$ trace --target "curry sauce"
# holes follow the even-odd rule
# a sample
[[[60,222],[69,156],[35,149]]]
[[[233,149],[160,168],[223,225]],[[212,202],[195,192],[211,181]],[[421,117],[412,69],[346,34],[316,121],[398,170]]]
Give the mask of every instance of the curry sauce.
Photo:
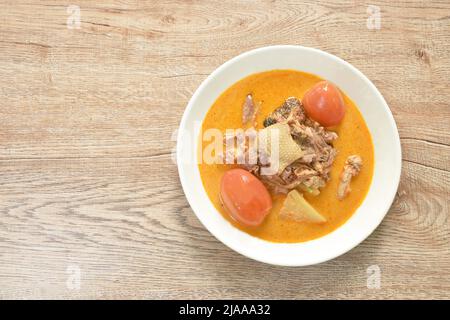
[[[317,196],[303,194],[307,201],[328,220],[323,225],[279,219],[278,215],[286,195],[272,195],[273,208],[262,224],[256,227],[246,227],[233,220],[221,205],[219,197],[221,176],[228,170],[237,165],[212,164],[200,163],[199,168],[202,181],[207,194],[214,205],[223,217],[239,229],[249,234],[262,239],[275,242],[302,242],[321,237],[333,231],[347,221],[361,204],[369,189],[372,179],[374,164],[374,150],[370,133],[360,112],[352,100],[343,93],[346,110],[345,117],[339,125],[330,129],[338,134],[338,138],[333,144],[338,152],[331,171],[330,180]],[[242,127],[242,107],[244,99],[250,92],[255,99],[261,103],[256,119],[257,125],[256,129],[263,129],[263,120],[289,97],[293,96],[301,99],[307,90],[322,79],[314,75],[292,70],[275,70],[251,75],[239,81],[223,92],[211,107],[204,120],[202,126],[203,131],[210,128],[216,128],[224,132],[228,129],[237,129]],[[362,159],[363,165],[359,175],[353,178],[351,185],[352,192],[343,200],[338,200],[337,195],[339,177],[347,157],[357,153]]]

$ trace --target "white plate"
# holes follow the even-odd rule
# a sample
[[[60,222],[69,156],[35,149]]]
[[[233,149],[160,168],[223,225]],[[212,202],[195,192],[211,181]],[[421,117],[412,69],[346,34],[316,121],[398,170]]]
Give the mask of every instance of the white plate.
[[[272,46],[261,48],[244,53],[226,62],[217,69],[201,84],[192,97],[183,115],[179,129],[177,147],[177,161],[180,179],[187,198],[194,212],[206,228],[219,240],[232,249],[250,258],[270,264],[288,266],[304,266],[323,262],[341,255],[355,247],[373,232],[381,222],[389,209],[397,190],[401,171],[401,153],[400,140],[395,122],[387,104],[380,93],[371,81],[352,65],[335,56],[317,49],[298,46]],[[346,223],[334,231],[318,239],[300,243],[273,243],[252,236],[236,228],[223,218],[210,201],[203,187],[196,159],[198,142],[197,138],[198,126],[203,120],[211,106],[223,91],[242,78],[255,73],[275,69],[292,69],[311,73],[333,82],[354,101],[363,115],[372,136],[375,152],[374,176],[368,193],[362,204]]]

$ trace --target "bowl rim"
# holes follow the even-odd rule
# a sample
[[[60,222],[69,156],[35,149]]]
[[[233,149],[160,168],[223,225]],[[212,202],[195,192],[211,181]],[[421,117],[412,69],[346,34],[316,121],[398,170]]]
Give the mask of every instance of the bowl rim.
[[[247,257],[257,261],[273,265],[282,266],[303,266],[319,264],[336,258],[351,250],[360,244],[376,230],[388,212],[394,200],[400,182],[402,163],[402,153],[400,139],[396,123],[391,111],[383,96],[374,84],[358,69],[348,62],[334,55],[319,49],[297,45],[273,45],[253,49],[242,53],[228,60],[218,67],[203,80],[190,99],[181,119],[177,136],[176,157],[177,164],[180,182],[189,204],[197,217],[205,228],[217,239],[231,249]],[[395,176],[392,177],[393,186],[395,186],[385,200],[377,220],[374,224],[373,228],[367,228],[363,235],[346,246],[338,247],[333,254],[325,255],[323,257],[315,258],[303,263],[291,263],[274,261],[269,258],[256,255],[251,252],[245,251],[240,247],[233,244],[220,234],[215,232],[209,228],[208,224],[197,214],[197,205],[190,196],[190,186],[185,173],[185,169],[182,163],[182,138],[183,130],[179,130],[186,127],[189,115],[191,113],[197,99],[209,82],[213,81],[222,71],[238,61],[249,56],[267,51],[282,49],[296,49],[309,51],[315,54],[321,55],[347,67],[359,77],[365,83],[381,102],[382,107],[386,113],[389,124],[394,130],[394,136],[393,136],[395,152],[398,160],[396,167]],[[350,219],[333,231],[317,239],[323,238],[331,234],[348,223]],[[281,246],[292,245],[289,243],[274,243]],[[373,185],[373,179],[368,190],[370,191]],[[273,244],[272,242],[261,239],[260,240]],[[202,184],[202,192],[206,193]],[[308,243],[309,241],[300,243]]]

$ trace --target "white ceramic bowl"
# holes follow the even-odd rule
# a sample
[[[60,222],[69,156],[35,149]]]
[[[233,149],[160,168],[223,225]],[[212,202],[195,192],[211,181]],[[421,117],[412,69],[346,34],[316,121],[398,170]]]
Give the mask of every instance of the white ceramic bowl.
[[[178,135],[177,152],[177,161],[180,179],[187,198],[197,217],[214,236],[230,248],[250,258],[270,264],[288,266],[304,266],[323,262],[341,255],[355,247],[373,232],[381,222],[391,205],[398,187],[401,169],[401,150],[399,136],[395,122],[387,104],[380,93],[371,81],[352,65],[335,56],[317,49],[298,46],[271,46],[261,48],[244,53],[226,62],[217,69],[201,84],[192,97],[183,115]],[[197,154],[197,137],[191,138],[211,106],[222,92],[239,80],[251,74],[274,69],[292,69],[311,73],[333,82],[351,98],[359,108],[367,124],[372,136],[375,150],[375,161],[374,174],[370,189],[363,203],[345,224],[329,234],[317,239],[300,243],[273,243],[252,236],[239,230],[226,221],[209,200],[201,181],[198,165],[192,160]]]

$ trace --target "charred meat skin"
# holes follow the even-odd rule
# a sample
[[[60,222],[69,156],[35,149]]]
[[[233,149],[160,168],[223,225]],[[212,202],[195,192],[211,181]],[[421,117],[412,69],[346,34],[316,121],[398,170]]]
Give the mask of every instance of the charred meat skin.
[[[263,123],[264,127],[267,127],[276,123],[277,123],[275,119],[269,117],[265,119]]]
[[[342,172],[341,172],[339,184],[337,194],[339,200],[343,200],[351,191],[350,184],[352,178],[359,174],[362,166],[362,158],[358,155],[352,155],[347,158]]]

